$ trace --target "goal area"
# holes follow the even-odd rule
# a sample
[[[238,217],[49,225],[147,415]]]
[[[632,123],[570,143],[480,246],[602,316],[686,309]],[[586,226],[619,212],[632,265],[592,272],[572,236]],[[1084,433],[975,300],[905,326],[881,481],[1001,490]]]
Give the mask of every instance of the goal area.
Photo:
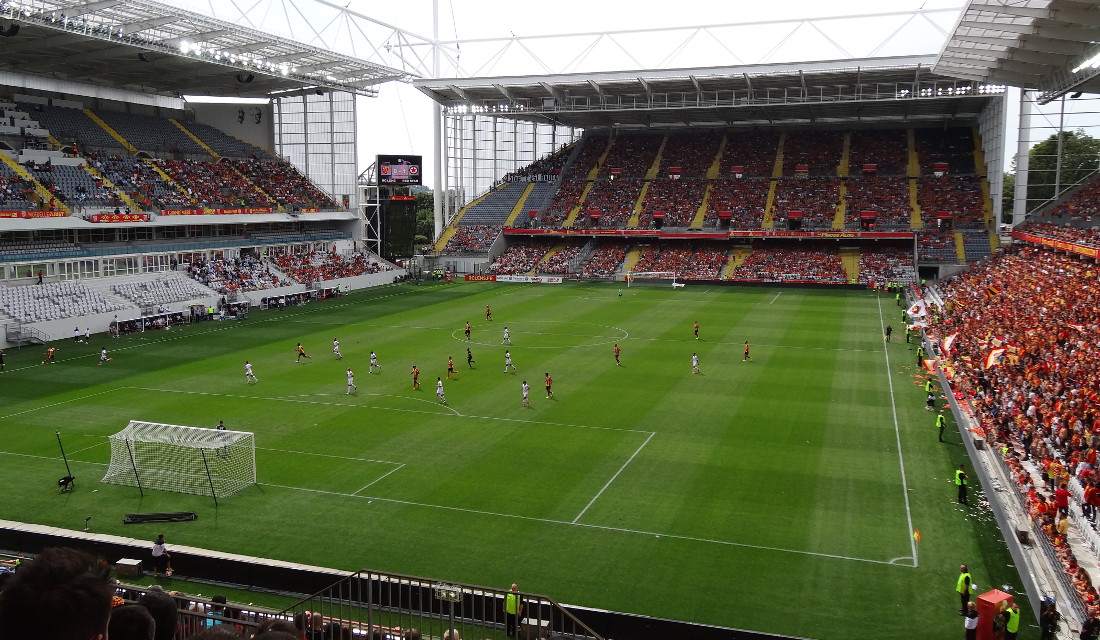
[[[230,496],[256,483],[255,442],[253,432],[183,426],[132,420],[124,429],[110,436],[111,457],[107,471],[100,482],[134,487],[208,496],[217,498]]]
[[[645,272],[633,271],[626,274],[625,278],[628,287],[648,285],[653,286],[671,286],[675,289],[678,285],[676,272],[655,272],[657,271]]]

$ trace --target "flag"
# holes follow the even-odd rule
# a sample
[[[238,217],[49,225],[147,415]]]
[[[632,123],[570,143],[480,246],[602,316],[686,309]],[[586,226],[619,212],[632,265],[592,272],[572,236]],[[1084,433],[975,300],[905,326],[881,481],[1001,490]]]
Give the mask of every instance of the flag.
[[[1002,363],[1002,362],[1006,349],[1002,347],[998,347],[990,350],[985,359],[984,364],[984,368],[990,368]]]
[[[990,297],[994,297],[1000,294],[1002,290],[1002,288],[995,285],[990,285],[987,290],[987,292]]]
[[[923,299],[919,299],[906,311],[910,316],[917,317],[922,317],[928,315],[927,305]]]
[[[1085,329],[1085,325],[1079,324],[1067,323],[1067,327],[1068,326],[1075,329],[1079,331],[1084,331]]]
[[[936,369],[936,361],[933,359],[923,359],[922,364],[927,371],[934,373]]]
[[[958,336],[958,333],[954,333],[946,338],[943,343],[944,354],[950,353],[956,340]]]
[[[916,542],[920,542],[921,540],[919,529],[915,529],[913,535],[914,539]]]

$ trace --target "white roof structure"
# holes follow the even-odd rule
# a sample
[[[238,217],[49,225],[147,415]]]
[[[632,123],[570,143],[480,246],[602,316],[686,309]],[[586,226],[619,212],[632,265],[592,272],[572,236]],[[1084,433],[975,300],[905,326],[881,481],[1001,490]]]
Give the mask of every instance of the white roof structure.
[[[1094,1],[1070,0],[970,0],[961,14],[952,34],[937,59],[932,71],[940,74],[987,83],[994,83],[1041,90],[1040,102],[1045,103],[1069,91],[1100,92],[1100,65],[1094,55],[1100,52],[1100,5]]]

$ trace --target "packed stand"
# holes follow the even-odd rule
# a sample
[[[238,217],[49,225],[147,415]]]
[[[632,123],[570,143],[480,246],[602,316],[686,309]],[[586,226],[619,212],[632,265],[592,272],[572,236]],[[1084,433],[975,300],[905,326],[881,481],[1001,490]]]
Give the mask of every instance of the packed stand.
[[[745,132],[741,133],[728,133],[727,142],[720,164],[720,172],[722,176],[734,176],[733,167],[742,167],[744,177],[771,177],[777,157],[780,136],[776,133],[766,132]]]
[[[162,170],[178,184],[203,208],[244,207],[276,207],[273,201],[255,188],[226,162],[215,163],[217,164],[188,160],[165,159],[158,162]]]
[[[578,221],[584,221],[579,226],[589,226],[601,228],[623,228],[633,213],[644,182],[640,179],[619,178],[614,180],[600,180],[595,183],[584,203]],[[594,219],[588,214],[594,211],[599,213],[598,218]]]
[[[956,228],[981,228],[984,224],[984,205],[980,179],[974,176],[948,175],[941,177],[922,177],[917,181],[918,189],[917,197],[926,227],[935,223],[938,212],[946,212],[952,214]]]
[[[616,176],[620,179],[644,179],[654,160],[664,138],[660,135],[635,133],[637,134],[621,134],[617,136],[598,175],[601,179]]]
[[[831,229],[836,216],[839,203],[840,180],[836,178],[795,178],[779,180],[776,188],[773,208],[775,220],[790,219],[790,212],[802,212],[801,225],[803,229]]]
[[[737,178],[712,180],[710,194],[707,201],[707,212],[703,227],[716,226],[721,212],[730,212],[731,216],[729,223],[730,229],[743,230],[761,229],[765,212],[768,192],[770,188],[771,180],[767,178]]]
[[[280,255],[276,257],[276,263],[280,269],[292,279],[303,284],[376,273],[393,269],[393,266],[383,262],[374,255],[357,252],[346,256],[337,253],[312,251],[301,253]]]
[[[16,287],[0,287],[0,308],[4,313],[21,322],[34,322],[54,320],[83,315],[116,311],[127,307],[125,305],[107,300],[103,296],[79,283],[66,281]]]
[[[178,277],[173,277],[135,282],[126,282],[113,285],[110,289],[115,293],[135,303],[146,303],[165,304],[203,298],[211,295],[211,290],[200,286],[192,280]]]
[[[571,210],[579,204],[584,190],[589,183],[583,180],[568,180],[563,182],[555,195],[545,210],[540,215],[538,220],[541,225],[549,227],[559,227]]]
[[[729,247],[722,244],[710,244],[697,246],[687,265],[678,272],[677,276],[684,279],[695,279],[708,280],[721,278],[722,271],[728,262]]]
[[[444,248],[443,252],[464,253],[482,253],[488,251],[491,246],[500,233],[501,227],[485,225],[463,225],[457,227],[455,233],[448,241]]]
[[[288,209],[301,208],[310,208],[329,209],[338,208],[338,204],[333,201],[289,163],[283,162],[252,160],[243,160],[234,162],[235,167],[269,196]]]
[[[581,147],[576,159],[562,177],[566,181],[584,181],[599,159],[608,143],[608,135],[585,135],[580,143]]]
[[[763,281],[768,282],[808,282],[842,284],[848,281],[841,259],[835,250],[786,246],[758,245],[732,275],[731,280]]]
[[[684,241],[675,241],[652,245],[643,250],[641,257],[634,267],[632,272],[669,272],[679,274],[689,266],[691,260],[692,252],[689,242]]]
[[[968,127],[946,128],[921,128],[915,130],[915,146],[918,154],[922,176],[932,176],[936,170],[936,163],[948,164],[948,173],[962,175],[974,175],[976,171],[973,152],[975,147],[972,130]]]
[[[913,283],[917,281],[917,274],[911,249],[899,247],[877,247],[873,249],[862,249],[859,258],[859,283],[871,286],[890,282]]]
[[[706,184],[703,180],[695,178],[684,178],[682,179],[659,179],[651,182],[642,205],[642,213],[652,219],[656,212],[664,212],[663,227],[686,227],[691,224],[703,199],[706,189]]]
[[[807,165],[809,176],[826,177],[836,177],[843,150],[844,133],[831,131],[796,131],[787,134],[784,141],[784,160],[783,176],[796,176],[798,165]]]
[[[576,243],[561,250],[555,253],[544,261],[537,263],[537,272],[558,275],[564,275],[573,272],[569,268],[573,260],[578,256],[584,245],[581,243]]]
[[[271,272],[270,268],[265,262],[255,258],[242,257],[233,259],[218,258],[190,265],[188,272],[192,278],[223,295],[236,291],[247,292],[274,288],[291,284],[282,280]]]
[[[1078,244],[1096,248],[1100,248],[1100,227],[1085,229],[1040,222],[1029,222],[1017,226],[1013,230]]]
[[[672,173],[672,169],[680,168],[679,177],[684,178],[705,178],[708,171],[716,156],[722,137],[718,132],[709,131],[694,133],[676,133],[669,136],[662,154],[658,178],[668,178]]]
[[[908,158],[908,139],[906,130],[867,130],[851,132],[849,151],[849,177],[862,176],[864,165],[876,165],[875,174],[881,176],[903,176],[907,174]]]
[[[513,275],[526,274],[535,268],[541,258],[551,247],[549,240],[538,239],[534,240],[523,240],[510,245],[504,253],[497,257],[489,267],[489,273],[499,275]]]
[[[87,155],[87,159],[90,165],[102,174],[143,210],[182,208],[193,206],[192,199],[164,180],[151,166],[141,159],[95,152]]]
[[[629,249],[629,243],[615,241],[600,244],[588,258],[582,269],[582,275],[588,277],[608,277],[614,274],[622,265]]]
[[[1007,447],[1004,458],[1038,528],[1047,535],[1091,617],[1100,613],[1100,601],[1088,573],[1082,571],[1072,553],[1056,511],[1073,518],[1088,536],[1093,536],[1100,498],[1096,469],[1100,436],[1100,346],[1093,337],[1100,328],[1099,290],[1094,277],[1094,261],[1029,245],[1012,245],[994,259],[984,261],[944,282],[941,288],[946,305],[942,322],[930,331],[940,340],[957,333],[951,352],[945,356],[954,364],[954,394],[968,402],[985,438],[999,451]],[[1061,489],[1069,489],[1083,508],[1079,512],[1063,492],[1060,505],[1057,501]]]
[[[911,225],[911,212],[908,180],[904,178],[872,176],[874,177],[849,178],[846,182],[846,204],[845,227],[851,229],[860,228],[863,211],[875,212],[874,229],[909,229]]]
[[[1064,201],[1054,206],[1044,213],[1043,217],[1061,221],[1067,218],[1070,223],[1079,223],[1094,224],[1100,221],[1100,183],[1100,179],[1094,179]]]
[[[941,262],[958,263],[958,257],[954,232],[948,229],[935,230],[930,229],[917,232],[917,243],[918,261],[923,262]]]

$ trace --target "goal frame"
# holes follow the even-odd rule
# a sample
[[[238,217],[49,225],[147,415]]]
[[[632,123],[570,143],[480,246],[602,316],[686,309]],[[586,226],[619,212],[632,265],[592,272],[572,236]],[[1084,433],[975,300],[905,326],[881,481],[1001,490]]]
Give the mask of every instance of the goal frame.
[[[677,283],[677,276],[676,272],[664,271],[630,271],[624,277],[628,288],[635,286],[636,279],[640,279],[649,282],[653,282],[663,285],[667,284],[674,287]]]
[[[108,437],[111,450],[110,462],[101,483],[136,487],[143,496],[145,488],[212,497],[215,501],[232,495],[257,483],[254,432],[187,426],[131,420],[124,429]]]

